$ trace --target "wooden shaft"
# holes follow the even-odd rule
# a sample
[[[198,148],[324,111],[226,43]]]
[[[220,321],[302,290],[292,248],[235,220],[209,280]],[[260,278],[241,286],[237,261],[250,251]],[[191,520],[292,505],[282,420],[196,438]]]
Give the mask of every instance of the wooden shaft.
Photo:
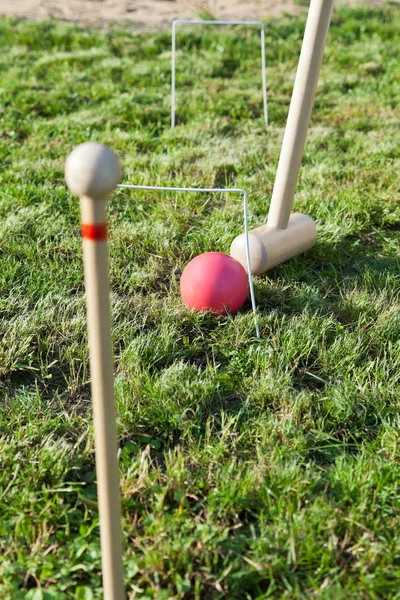
[[[71,191],[80,197],[83,246],[83,255],[87,306],[91,383],[95,436],[96,464],[102,558],[103,596],[104,600],[125,600],[123,579],[121,517],[118,454],[115,401],[114,397],[112,343],[109,292],[108,255],[106,212],[106,196],[113,191],[121,179],[121,171],[118,159],[108,147],[97,143],[90,142],[79,146],[68,156],[65,169],[66,182]]]
[[[108,246],[106,240],[100,241],[83,238],[83,253],[85,280],[89,339],[91,384],[95,435],[96,463],[102,553],[103,585],[104,598],[108,600],[121,600],[125,598],[123,584],[121,521],[119,482],[119,469],[117,453],[116,415],[113,386],[113,367],[109,294],[108,257]],[[82,224],[105,224],[105,213],[106,201],[81,198]]]
[[[333,0],[311,0],[305,32],[286,127],[274,186],[268,220],[268,226],[283,229],[287,228],[290,215],[309,123],[324,50],[333,7]]]

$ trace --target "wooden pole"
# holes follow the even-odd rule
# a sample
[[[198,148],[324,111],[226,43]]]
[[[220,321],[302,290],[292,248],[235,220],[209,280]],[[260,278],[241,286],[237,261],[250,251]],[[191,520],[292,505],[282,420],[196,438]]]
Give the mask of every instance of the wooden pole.
[[[305,32],[286,127],[274,186],[268,220],[268,224],[271,228],[286,229],[288,225],[304,147],[308,129],[322,60],[333,7],[333,0],[311,0]]]
[[[119,482],[119,468],[117,454],[116,410],[114,398],[112,345],[109,294],[108,253],[106,213],[106,198],[121,180],[121,172],[118,159],[108,147],[97,143],[86,143],[77,147],[66,159],[65,176],[69,189],[80,198],[83,246],[83,254],[86,294],[89,341],[91,382],[95,437],[96,464],[102,558],[103,596],[105,600],[123,600],[125,596],[123,580],[121,518]]]

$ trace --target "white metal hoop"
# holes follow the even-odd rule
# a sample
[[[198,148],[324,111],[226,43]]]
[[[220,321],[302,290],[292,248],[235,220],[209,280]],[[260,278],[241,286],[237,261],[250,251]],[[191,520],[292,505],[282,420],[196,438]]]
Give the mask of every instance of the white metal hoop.
[[[120,184],[116,187],[124,189],[146,190],[165,191],[191,192],[208,193],[242,193],[243,199],[244,224],[246,245],[246,257],[249,285],[250,295],[257,339],[260,338],[260,334],[256,306],[250,256],[249,232],[248,221],[248,198],[247,193],[244,189],[238,188],[202,188],[180,187],[148,186],[142,185]]]
[[[261,59],[261,74],[262,84],[263,106],[265,126],[268,126],[267,84],[266,77],[265,37],[265,30],[263,21],[240,21],[218,20],[197,20],[177,19],[172,22],[172,66],[171,89],[171,128],[174,128],[176,123],[176,26],[179,24],[206,25],[237,25],[256,26],[260,27]]]

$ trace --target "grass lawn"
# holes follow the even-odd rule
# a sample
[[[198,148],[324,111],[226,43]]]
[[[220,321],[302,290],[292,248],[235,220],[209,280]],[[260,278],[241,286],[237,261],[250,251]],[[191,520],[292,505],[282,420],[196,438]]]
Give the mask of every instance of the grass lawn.
[[[400,84],[400,10],[389,6],[381,10],[340,8],[333,17],[295,202],[297,209],[315,218],[320,236],[314,249],[254,280],[262,339],[256,340],[249,301],[237,316],[216,318],[190,313],[179,299],[179,277],[186,263],[197,254],[211,249],[228,252],[232,239],[243,230],[240,197],[118,191],[109,202],[112,304],[125,554],[125,578],[131,600],[400,599],[400,440],[399,436],[400,314],[399,258]],[[76,145],[89,139],[108,143],[122,158],[125,182],[150,185],[237,186],[248,190],[251,226],[261,225],[267,213],[306,17],[287,17],[271,22],[266,29],[270,128],[263,127],[258,30],[180,29],[178,35],[178,128],[170,130],[170,33],[134,34],[128,26],[99,31],[58,23],[0,20],[0,399],[0,596],[2,600],[101,599],[102,593],[84,291],[78,204],[64,185],[63,166],[66,155]]]

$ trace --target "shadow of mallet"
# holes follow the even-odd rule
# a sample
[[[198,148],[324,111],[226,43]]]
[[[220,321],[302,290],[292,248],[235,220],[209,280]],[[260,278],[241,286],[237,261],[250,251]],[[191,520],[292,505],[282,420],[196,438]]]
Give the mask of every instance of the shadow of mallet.
[[[259,274],[307,250],[315,244],[317,236],[317,229],[311,218],[300,213],[291,213],[292,205],[316,89],[333,6],[333,0],[311,0],[301,52],[276,176],[267,223],[249,232],[250,259],[252,274]],[[239,261],[247,271],[245,237],[242,233],[231,244],[231,255]]]

